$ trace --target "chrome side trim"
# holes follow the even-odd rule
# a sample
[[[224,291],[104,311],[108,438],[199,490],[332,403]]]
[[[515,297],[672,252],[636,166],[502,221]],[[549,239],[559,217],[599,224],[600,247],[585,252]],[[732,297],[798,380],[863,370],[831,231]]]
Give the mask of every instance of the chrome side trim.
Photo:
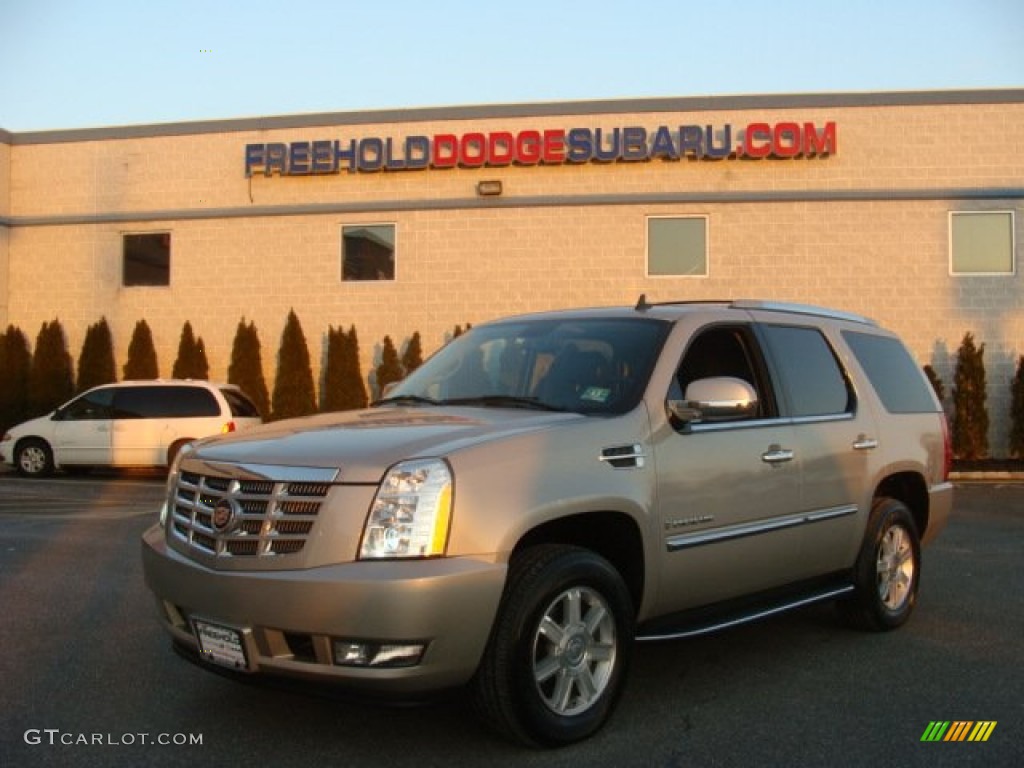
[[[662,633],[655,635],[637,635],[635,639],[639,642],[652,642],[690,638],[696,637],[749,623],[778,614],[835,598],[851,592],[855,589],[852,584],[839,587],[794,600],[779,604],[775,606],[727,620],[676,632]]]
[[[739,525],[721,529],[677,535],[666,540],[666,547],[669,552],[748,537],[787,529],[856,514],[857,508],[854,504],[792,515],[754,523]]]

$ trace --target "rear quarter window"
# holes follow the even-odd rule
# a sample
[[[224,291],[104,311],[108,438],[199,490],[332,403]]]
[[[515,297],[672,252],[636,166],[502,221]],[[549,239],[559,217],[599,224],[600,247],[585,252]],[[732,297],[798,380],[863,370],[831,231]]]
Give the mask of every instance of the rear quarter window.
[[[220,389],[221,393],[228,404],[231,411],[231,415],[236,418],[260,418],[261,416],[257,407],[248,397],[238,390],[232,389]]]
[[[842,335],[877,393],[885,409],[892,414],[937,412],[936,401],[923,374],[901,342],[893,337],[843,330]]]

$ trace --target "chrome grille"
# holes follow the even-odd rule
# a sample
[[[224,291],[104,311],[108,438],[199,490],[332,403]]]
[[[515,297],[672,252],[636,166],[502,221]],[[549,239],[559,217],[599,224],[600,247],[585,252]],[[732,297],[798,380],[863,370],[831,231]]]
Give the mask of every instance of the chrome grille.
[[[331,487],[330,483],[298,482],[240,479],[183,471],[179,476],[171,492],[171,534],[193,550],[218,557],[263,557],[293,554],[301,552],[316,522],[321,506]],[[231,521],[220,530],[214,525],[214,512],[217,504],[225,501],[231,506]]]

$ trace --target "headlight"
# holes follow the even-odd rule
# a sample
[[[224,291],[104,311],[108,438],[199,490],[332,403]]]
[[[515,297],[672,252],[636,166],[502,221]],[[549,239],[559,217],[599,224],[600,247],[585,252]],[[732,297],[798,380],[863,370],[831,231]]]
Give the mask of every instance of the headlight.
[[[360,555],[361,559],[409,557],[425,557],[443,555],[446,547],[451,514],[453,477],[448,465],[441,459],[404,461],[392,467],[385,476],[372,503],[363,534]]]

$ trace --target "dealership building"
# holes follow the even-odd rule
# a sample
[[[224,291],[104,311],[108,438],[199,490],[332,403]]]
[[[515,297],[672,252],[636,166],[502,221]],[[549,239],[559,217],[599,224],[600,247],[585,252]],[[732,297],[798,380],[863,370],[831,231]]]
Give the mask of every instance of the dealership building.
[[[295,310],[307,338],[315,374],[321,370],[329,327],[356,328],[369,384],[386,335],[400,348],[418,331],[427,354],[449,339],[454,328],[509,314],[566,307],[635,303],[641,293],[650,301],[757,298],[825,305],[871,317],[901,334],[921,365],[931,364],[950,390],[957,348],[967,331],[984,344],[993,455],[1006,455],[1010,380],[1024,349],[1024,289],[1017,258],[1024,212],[1024,90],[990,90],[733,96],[474,106],[278,116],[170,124],[13,133],[0,130],[0,324],[18,326],[33,343],[41,324],[59,318],[76,359],[88,327],[105,317],[113,333],[118,364],[123,365],[135,323],[144,318],[153,330],[162,375],[169,375],[185,320],[203,337],[212,378],[225,379],[237,323],[252,320],[259,330],[268,385],[273,386],[276,353],[289,310]]]

